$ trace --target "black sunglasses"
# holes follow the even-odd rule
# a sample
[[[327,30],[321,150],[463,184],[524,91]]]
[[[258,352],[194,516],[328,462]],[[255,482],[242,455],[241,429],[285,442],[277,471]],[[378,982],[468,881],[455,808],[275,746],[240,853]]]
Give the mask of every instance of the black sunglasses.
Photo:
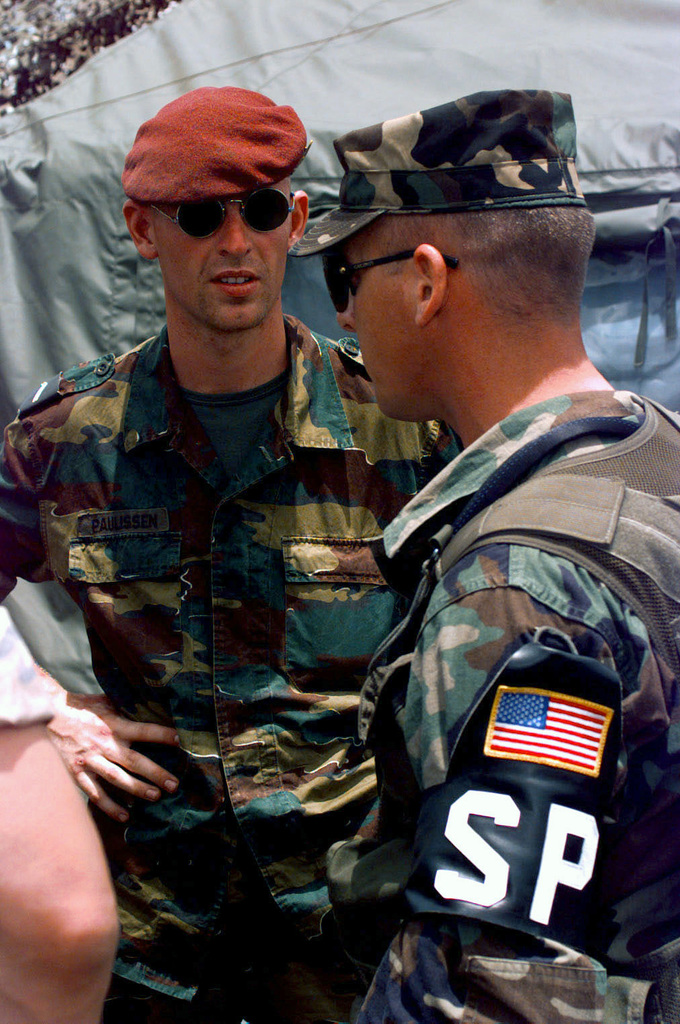
[[[357,271],[367,269],[371,267],[411,258],[417,250],[408,250],[371,260],[359,262],[352,264],[347,262],[340,252],[330,252],[323,255],[323,268],[325,278],[332,302],[337,312],[344,312],[349,302],[350,294],[355,295],[357,290],[357,284],[352,280]],[[453,269],[458,265],[458,258],[442,254],[445,263]]]
[[[265,187],[252,192],[244,199],[209,200],[178,204],[174,217],[153,204],[152,208],[178,225],[184,233],[194,238],[206,238],[219,229],[226,217],[226,206],[230,203],[239,203],[241,216],[248,226],[257,232],[266,232],[274,230],[283,224],[294,207],[295,203],[294,197],[288,198],[280,189]]]

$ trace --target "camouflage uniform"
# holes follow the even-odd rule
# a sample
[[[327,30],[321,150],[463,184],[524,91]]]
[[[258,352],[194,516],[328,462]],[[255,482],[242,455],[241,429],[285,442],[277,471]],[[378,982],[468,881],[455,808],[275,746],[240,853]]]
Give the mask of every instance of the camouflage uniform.
[[[385,584],[367,545],[441,464],[438,453],[448,442],[435,425],[397,424],[381,415],[356,352],[314,335],[294,319],[285,319],[292,367],[287,391],[236,477],[229,478],[174,379],[165,332],[116,359],[111,355],[63,374],[7,429],[0,489],[3,597],[20,576],[31,581],[56,579],[80,606],[87,624],[97,680],[123,715],[176,727],[182,749],[155,748],[150,755],[180,779],[179,790],[156,803],[134,802],[127,828],[105,818],[100,824],[117,888],[123,935],[117,971],[125,977],[186,999],[194,994],[210,935],[230,927],[230,906],[249,899],[244,916],[259,920],[262,951],[281,922],[306,939],[318,936],[329,907],[324,874],[324,855],[333,840],[361,829],[375,803],[374,766],[357,742],[357,699],[370,656],[397,616],[397,597]]]
[[[466,1024],[563,1024],[567,1021],[643,1022],[648,983],[634,979],[641,959],[678,935],[680,928],[680,803],[678,799],[680,702],[673,673],[654,650],[643,622],[588,572],[564,558],[534,548],[491,542],[461,558],[436,584],[428,601],[412,659],[394,639],[379,656],[362,695],[362,730],[368,733],[387,700],[386,723],[397,727],[387,741],[393,752],[383,764],[385,783],[380,817],[384,840],[413,839],[421,804],[448,779],[453,749],[463,750],[458,768],[465,774],[465,759],[477,756],[471,724],[479,707],[486,726],[499,667],[530,638],[551,636],[583,655],[616,669],[622,685],[624,761],[620,761],[614,799],[609,796],[597,865],[596,910],[586,953],[556,939],[485,924],[472,908],[467,918],[426,913],[406,920],[384,956],[359,1017],[359,1024],[462,1021]],[[588,416],[636,418],[641,408],[632,394],[604,392],[565,396],[514,413],[468,447],[401,512],[385,533],[385,548],[393,564],[388,575],[410,578],[422,562],[421,540],[454,514],[517,449],[562,423]],[[546,461],[553,462],[608,441],[592,435],[557,449]],[[395,782],[394,770],[408,762],[416,785]],[[382,691],[392,672],[399,681]]]

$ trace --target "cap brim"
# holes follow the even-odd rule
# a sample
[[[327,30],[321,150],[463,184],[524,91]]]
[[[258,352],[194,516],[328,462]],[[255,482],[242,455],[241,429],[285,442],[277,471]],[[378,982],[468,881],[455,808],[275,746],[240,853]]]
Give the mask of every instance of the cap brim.
[[[360,230],[387,211],[383,209],[351,210],[345,209],[336,209],[320,217],[308,230],[304,237],[292,246],[288,253],[293,256],[308,256],[334,247]]]

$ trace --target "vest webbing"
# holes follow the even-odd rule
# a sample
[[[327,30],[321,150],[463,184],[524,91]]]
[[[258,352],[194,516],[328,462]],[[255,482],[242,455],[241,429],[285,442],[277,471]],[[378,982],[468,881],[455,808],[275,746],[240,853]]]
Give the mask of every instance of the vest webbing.
[[[634,434],[597,451],[567,458],[542,469],[489,506],[463,526],[444,547],[435,571],[440,578],[469,551],[493,542],[516,543],[560,555],[587,569],[633,609],[644,623],[656,650],[680,681],[680,418],[645,398],[646,420]]]

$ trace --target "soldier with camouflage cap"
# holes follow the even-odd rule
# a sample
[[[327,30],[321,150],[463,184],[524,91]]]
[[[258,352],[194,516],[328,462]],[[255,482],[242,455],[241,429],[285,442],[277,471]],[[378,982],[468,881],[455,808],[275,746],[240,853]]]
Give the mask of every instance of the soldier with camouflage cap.
[[[481,93],[350,133],[335,142],[344,172],[338,209],[322,217],[294,249],[295,256],[321,252],[340,326],[355,331],[382,410],[405,421],[431,415],[447,421],[459,439],[458,455],[396,518],[384,533],[383,572],[415,595],[408,615],[376,654],[362,694],[359,732],[376,755],[381,783],[377,834],[334,846],[328,861],[331,896],[347,950],[373,979],[357,1024],[439,1024],[456,1019],[484,1024],[565,1024],[576,1020],[656,1023],[679,1019],[680,865],[680,798],[677,790],[680,651],[666,625],[680,613],[677,585],[680,512],[664,498],[680,492],[680,420],[631,392],[615,391],[588,359],[580,331],[580,300],[595,231],[575,173],[575,127],[570,98],[561,92],[508,90]]]
[[[116,887],[122,932],[114,984],[105,1008],[105,1024],[181,1021],[199,1024],[299,1024],[347,1020],[359,983],[334,934],[325,875],[325,854],[333,841],[351,835],[372,817],[376,796],[373,760],[362,751],[357,734],[358,695],[373,648],[394,624],[398,598],[382,578],[368,544],[442,462],[438,450],[449,442],[436,424],[396,424],[380,413],[360,359],[282,312],[281,289],[289,246],[303,236],[308,197],[292,189],[291,177],[307,149],[306,131],[294,111],[248,89],[198,88],[169,103],[139,129],[123,169],[126,221],[141,258],[160,261],[168,321],[157,336],[124,353],[73,368],[35,390],[8,428],[0,471],[0,598],[18,578],[58,581],[84,611],[101,695],[58,694],[60,711],[50,727],[73,775],[94,806]]]
[[[333,248],[386,213],[452,212],[481,209],[564,205],[585,206],[575,167],[575,134],[570,97],[556,93],[531,94],[512,92],[480,94],[351,132],[333,143],[344,171],[340,189],[340,207],[321,217],[291,252],[301,257]]]

